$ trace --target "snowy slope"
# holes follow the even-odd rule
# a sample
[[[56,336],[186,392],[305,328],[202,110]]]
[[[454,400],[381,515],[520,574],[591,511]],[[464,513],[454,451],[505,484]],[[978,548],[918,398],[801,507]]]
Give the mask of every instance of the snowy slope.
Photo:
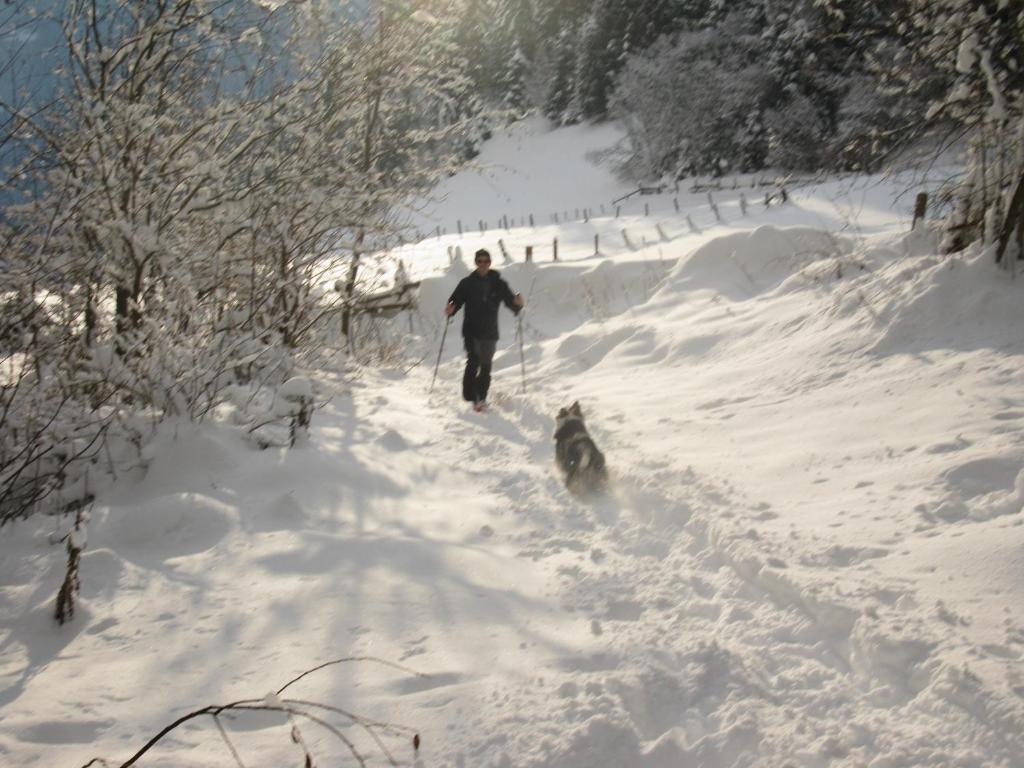
[[[500,130],[497,138],[484,144],[479,155],[473,161],[474,171],[461,173],[441,183],[430,199],[417,205],[410,223],[428,233],[439,226],[448,232],[455,233],[460,220],[466,231],[477,228],[481,221],[496,230],[498,221],[506,217],[516,222],[533,215],[535,224],[546,223],[556,211],[563,220],[567,212],[577,219],[577,208],[606,206],[630,189],[602,167],[589,160],[609,152],[622,137],[613,123],[600,126],[579,125],[549,132],[543,118],[530,118]]]
[[[300,681],[289,694],[417,729],[424,744],[415,756],[407,733],[383,737],[398,762],[426,766],[674,767],[819,766],[1024,766],[1024,393],[1024,288],[979,253],[940,258],[927,232],[909,234],[904,186],[879,180],[837,181],[800,188],[787,206],[739,211],[739,189],[716,193],[720,224],[703,194],[674,193],[631,200],[615,219],[609,200],[630,190],[587,162],[588,153],[615,140],[614,127],[543,133],[534,122],[495,139],[484,154],[507,173],[489,193],[472,175],[452,178],[436,216],[449,232],[395,252],[423,282],[411,349],[425,361],[410,372],[362,369],[317,377],[326,406],[316,415],[310,444],[290,451],[249,449],[226,427],[165,424],[143,477],[97,504],[82,567],[83,608],[72,624],[57,630],[48,617],[63,565],[45,520],[20,524],[0,539],[0,754],[5,765],[79,766],[98,754],[118,765],[172,719],[206,704],[261,697],[319,663],[347,656],[376,656],[428,676],[362,661],[330,667]],[[434,392],[428,391],[441,334],[440,308],[478,246],[500,253],[500,237],[516,263],[495,265],[529,299],[524,321],[525,396],[513,318],[503,315],[491,413],[473,415],[457,397],[462,355],[453,323]],[[552,415],[578,398],[615,475],[615,494],[589,505],[567,495],[553,467]],[[248,714],[223,722],[244,766],[301,764],[282,717]],[[506,193],[526,216],[538,199],[557,209],[607,205],[592,219],[456,236],[450,222],[482,217]],[[238,765],[209,719],[175,730],[139,766]],[[356,763],[327,730],[305,722],[302,734],[322,765]],[[365,729],[344,730],[372,765],[388,761]],[[533,244],[539,263],[521,264],[524,246]],[[590,180],[558,190],[547,178]],[[549,243],[557,236],[562,260],[551,264]],[[459,246],[464,260],[449,266],[447,248]]]

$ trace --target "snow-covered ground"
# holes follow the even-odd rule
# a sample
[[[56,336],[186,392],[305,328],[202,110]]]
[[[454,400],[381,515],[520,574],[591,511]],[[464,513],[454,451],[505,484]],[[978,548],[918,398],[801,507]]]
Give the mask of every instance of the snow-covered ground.
[[[49,618],[64,567],[50,521],[31,519],[0,536],[0,764],[15,766],[77,766],[98,755],[119,766],[163,726],[204,705],[261,697],[320,663],[351,656],[382,658],[425,676],[367,661],[328,666],[281,694],[408,726],[423,736],[418,755],[406,733],[382,738],[398,763],[424,766],[728,768],[799,766],[1024,766],[1024,286],[978,252],[942,258],[928,232],[909,233],[912,188],[894,179],[842,180],[793,189],[790,203],[765,210],[762,190],[747,190],[749,214],[741,215],[738,188],[715,193],[720,223],[703,194],[678,193],[628,199],[617,219],[610,200],[630,190],[586,159],[618,138],[613,126],[546,132],[532,121],[496,137],[482,158],[495,166],[486,185],[468,174],[450,179],[432,218],[448,232],[396,252],[423,287],[411,345],[424,362],[411,370],[363,369],[317,375],[322,399],[308,446],[255,451],[226,427],[167,424],[150,450],[147,474],[97,503],[81,570],[83,600],[73,623],[58,629]],[[490,413],[475,415],[460,401],[458,317],[449,332],[436,387],[428,392],[441,335],[443,302],[481,245],[529,304],[524,318],[525,395],[514,319],[504,311]],[[138,766],[274,766],[302,764],[284,719],[267,713],[221,718],[238,760],[209,718],[193,720],[168,735]],[[551,436],[556,410],[578,399],[615,476],[612,496],[589,504],[568,496],[554,467]],[[343,743],[310,721],[300,731],[320,765],[355,764]],[[359,728],[343,729],[370,765],[388,764],[380,745]],[[457,221],[476,222],[492,210],[489,232],[456,235]],[[576,207],[596,209],[589,221],[573,221]],[[521,264],[526,245],[533,245],[536,264]],[[507,230],[492,227],[504,215],[517,217]],[[499,237],[515,263],[503,265]]]

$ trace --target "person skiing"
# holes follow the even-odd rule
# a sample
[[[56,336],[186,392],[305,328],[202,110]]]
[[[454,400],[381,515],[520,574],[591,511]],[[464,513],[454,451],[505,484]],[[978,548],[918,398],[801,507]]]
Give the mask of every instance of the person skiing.
[[[497,270],[490,270],[491,258],[488,250],[480,249],[474,255],[475,270],[461,280],[451,295],[445,308],[446,317],[452,317],[460,308],[465,307],[462,331],[467,357],[462,387],[464,399],[473,403],[474,411],[484,410],[491,377],[491,368],[498,338],[498,306],[503,302],[516,316],[526,304],[520,294],[515,294]]]

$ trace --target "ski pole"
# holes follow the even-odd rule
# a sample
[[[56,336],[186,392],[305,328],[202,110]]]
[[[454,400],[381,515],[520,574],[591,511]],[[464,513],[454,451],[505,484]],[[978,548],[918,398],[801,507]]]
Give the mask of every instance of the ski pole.
[[[519,339],[519,348],[521,361],[522,383],[522,393],[526,394],[526,382],[525,359],[523,345],[523,332],[522,319],[523,311],[522,308],[518,314],[517,332]]]
[[[437,375],[447,332],[450,322],[452,316],[446,316],[446,320],[443,332],[437,360],[430,388],[430,393],[433,390]]]

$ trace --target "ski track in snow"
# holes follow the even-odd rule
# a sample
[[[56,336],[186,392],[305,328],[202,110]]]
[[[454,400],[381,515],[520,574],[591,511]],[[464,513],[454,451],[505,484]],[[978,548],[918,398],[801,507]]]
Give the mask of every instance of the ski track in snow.
[[[759,539],[756,526],[736,536],[729,521],[773,518],[766,505],[754,504],[728,483],[642,456],[642,447],[618,444],[618,452],[635,458],[622,466],[610,497],[587,503],[569,497],[550,468],[554,451],[537,448],[550,428],[550,417],[533,409],[532,402],[552,399],[543,391],[517,404],[513,399],[490,415],[457,420],[446,432],[458,465],[500,455],[519,469],[494,478],[490,467],[480,475],[510,502],[510,510],[526,528],[510,537],[523,549],[517,554],[547,567],[558,582],[561,607],[581,617],[605,650],[555,660],[554,667],[511,701],[505,717],[487,716],[466,730],[500,734],[466,746],[466,765],[592,766],[596,765],[699,766],[854,765],[1016,765],[1024,741],[1011,730],[1000,733],[1002,725],[1019,722],[1019,710],[1007,709],[1000,723],[1000,704],[969,675],[932,656],[938,642],[921,623],[888,622],[880,615],[895,598],[882,593],[864,616],[850,605],[816,595],[784,576],[785,564],[743,544],[743,538]],[[852,547],[832,549],[819,567],[841,568],[886,555],[886,551]],[[964,734],[980,729],[983,735],[973,744],[964,744]],[[520,712],[535,713],[527,724]]]
[[[206,704],[261,696],[319,663],[344,656],[372,656],[409,666],[426,678],[368,663],[340,665],[302,680],[293,695],[418,729],[424,748],[414,756],[406,736],[385,738],[401,765],[560,768],[1024,766],[1024,621],[1020,618],[1024,441],[1020,287],[975,258],[939,260],[926,236],[883,236],[868,243],[811,229],[831,214],[828,185],[734,226],[685,233],[677,218],[639,249],[611,243],[621,226],[651,228],[638,218],[602,222],[602,253],[589,256],[591,233],[572,223],[560,229],[566,264],[508,266],[504,275],[529,298],[524,322],[528,393],[519,395],[520,359],[508,315],[496,358],[491,411],[476,415],[457,396],[462,357],[453,323],[434,393],[426,363],[407,374],[357,368],[347,380],[324,380],[309,446],[253,451],[224,429],[168,424],[149,453],[145,475],[97,504],[82,564],[82,602],[73,624],[56,630],[49,615],[63,568],[39,520],[14,526],[0,548],[0,764],[74,767],[99,754],[118,764],[173,718]],[[567,493],[554,466],[554,413],[578,398],[612,472],[608,497],[584,502]],[[443,241],[407,247],[423,277],[417,338],[436,355],[442,301],[468,266],[455,262],[444,275]],[[264,714],[224,720],[247,766],[299,764],[283,716]],[[208,721],[178,729],[140,765],[163,768],[234,764]],[[307,724],[302,730],[320,765],[355,764],[342,744]],[[545,163],[570,144],[606,145],[608,129],[549,134]],[[870,236],[900,229],[883,202],[871,202],[860,223]],[[365,731],[346,729],[373,764],[387,763]],[[515,248],[553,233],[508,232]],[[528,168],[515,177],[532,189],[543,168]],[[465,237],[464,255],[492,239]]]

